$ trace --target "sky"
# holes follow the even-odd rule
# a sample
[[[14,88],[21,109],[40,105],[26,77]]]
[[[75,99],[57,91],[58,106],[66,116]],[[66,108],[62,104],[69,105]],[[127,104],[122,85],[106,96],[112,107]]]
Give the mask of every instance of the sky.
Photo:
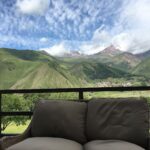
[[[98,52],[102,50],[112,44],[117,48],[123,51],[128,51],[134,53],[138,53],[150,50],[150,0],[0,0],[0,47],[12,48],[21,50],[23,49],[40,50],[44,50],[53,55],[60,55],[67,52],[75,51],[79,51],[86,54],[93,54]]]

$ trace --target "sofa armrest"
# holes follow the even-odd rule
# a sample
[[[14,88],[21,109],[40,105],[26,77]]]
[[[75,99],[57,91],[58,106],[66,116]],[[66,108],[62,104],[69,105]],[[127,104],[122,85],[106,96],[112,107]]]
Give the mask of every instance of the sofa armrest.
[[[26,129],[24,133],[21,134],[16,136],[2,137],[0,140],[0,150],[4,150],[9,147],[20,142],[29,137],[31,137],[30,128],[31,128],[31,124],[30,124],[27,129]]]
[[[6,137],[3,137],[0,141],[0,149],[4,150],[12,145],[13,145],[23,140],[24,138],[20,135],[16,136]]]

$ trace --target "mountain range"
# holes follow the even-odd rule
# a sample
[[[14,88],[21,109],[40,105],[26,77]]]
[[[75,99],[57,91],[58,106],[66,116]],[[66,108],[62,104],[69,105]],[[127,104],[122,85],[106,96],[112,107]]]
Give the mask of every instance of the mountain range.
[[[45,51],[25,50],[19,50],[3,48],[0,48],[0,89],[11,89],[34,88],[50,88],[73,87],[88,87],[107,86],[111,85],[112,86],[145,85],[150,85],[150,71],[149,67],[150,63],[150,51],[145,52],[140,54],[134,54],[127,52],[123,52],[111,45],[102,51],[98,53],[91,55],[86,55],[79,52],[74,52],[65,54],[61,57],[56,57],[52,56]]]

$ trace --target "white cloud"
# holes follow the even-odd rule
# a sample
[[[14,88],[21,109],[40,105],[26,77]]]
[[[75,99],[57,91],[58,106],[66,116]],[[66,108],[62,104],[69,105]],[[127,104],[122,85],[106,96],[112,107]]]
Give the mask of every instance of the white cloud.
[[[42,37],[41,39],[40,37],[40,42],[44,42],[42,43],[48,42],[48,39],[46,37]]]
[[[130,48],[133,43],[132,37],[133,39],[132,35],[130,35],[127,33],[122,32],[122,33],[119,34],[114,36],[113,38],[112,36],[111,42],[114,46],[123,51],[127,51],[131,49]]]
[[[136,53],[144,51],[150,49],[150,6],[150,0],[106,0],[93,0],[86,0],[83,4],[83,1],[74,0],[70,1],[60,0],[16,0],[16,3],[11,7],[6,5],[2,5],[0,0],[0,16],[1,26],[0,24],[1,45],[7,45],[5,35],[9,35],[19,37],[19,36],[24,40],[18,40],[12,39],[16,44],[25,45],[34,49],[39,49],[42,47],[49,47],[49,45],[53,45],[59,41],[61,43],[54,46],[64,45],[65,49],[74,50],[77,46],[80,51],[90,54],[95,53],[99,51],[104,47],[106,47],[112,44],[124,51],[130,51]],[[70,49],[68,46],[73,41],[80,42]],[[62,44],[61,40],[64,41],[71,41],[69,43]],[[37,38],[42,35],[41,39]],[[60,49],[63,51],[63,46]],[[33,41],[29,42],[31,38]],[[30,15],[34,15],[31,18]]]
[[[144,51],[150,49],[150,13],[150,1],[148,0],[132,0],[127,6],[124,10],[121,16],[120,23],[121,23],[125,26],[128,26],[128,29],[124,31],[127,33],[130,38],[131,43],[128,46],[127,50],[135,52],[139,52]]]
[[[39,49],[42,50],[43,50],[52,55],[56,56],[60,56],[66,53],[69,53],[70,51],[66,44],[63,42],[58,44],[51,46],[53,47],[43,48]]]
[[[91,55],[99,52],[103,50],[105,47],[104,45],[99,45],[94,43],[90,44],[86,43],[86,44],[81,45],[80,49],[81,53],[88,54],[86,55]]]
[[[16,5],[19,11],[24,14],[33,15],[43,15],[48,9],[49,8],[50,0],[17,0],[17,1]]]
[[[91,40],[91,41],[86,42],[82,43],[80,47],[80,52],[81,50],[84,54],[91,55],[97,53],[103,50],[107,47],[112,44],[111,42],[112,38],[110,33],[105,30],[103,30],[103,24],[101,27],[96,30],[95,31]]]
[[[95,31],[92,38],[92,41],[97,42],[106,43],[111,40],[111,36],[110,33],[105,30],[101,29],[103,28],[103,24],[101,27],[96,30]]]
[[[1,35],[0,33],[0,46],[2,47],[6,47],[5,44],[7,43],[8,45],[7,47],[11,48],[18,49],[26,49],[37,50],[40,48],[38,47],[43,47],[43,46],[51,44],[51,43],[48,42],[48,43],[39,42],[40,39],[36,38],[37,39],[30,37],[31,38],[24,37],[17,35],[13,34],[12,36],[12,34],[6,35]]]
[[[53,32],[59,36],[61,38],[62,35],[67,37],[68,38],[63,40],[67,40],[70,38],[70,34],[75,37],[87,40],[88,39],[87,37],[92,35],[93,30],[97,25],[96,21],[97,22],[104,20],[102,19],[108,16],[112,13],[110,10],[113,6],[111,3],[112,0],[108,0],[107,2],[104,0],[99,1],[99,0],[94,1],[90,0],[86,0],[85,2],[76,0],[68,1],[61,0],[57,1],[51,1],[53,8],[49,9],[45,16],[45,18],[49,25],[53,28]],[[66,33],[66,27],[69,26],[73,30],[68,30]],[[103,7],[104,4],[109,6],[106,7]],[[104,10],[107,13],[103,13]],[[103,18],[102,15],[105,15]],[[89,30],[89,32],[86,31]],[[109,10],[106,9],[108,8]],[[61,25],[61,29],[60,27]],[[65,36],[64,34],[65,32]]]
[[[145,51],[150,49],[150,10],[149,12],[150,6],[150,1],[148,0],[130,0],[130,2],[125,5],[123,5],[122,10],[118,16],[116,20],[116,22],[114,26],[108,28],[106,24],[102,26],[94,32],[92,40],[94,45],[99,41],[100,46],[102,44],[109,46],[111,44],[113,44],[118,48],[124,51],[129,51],[135,53],[137,53]]]

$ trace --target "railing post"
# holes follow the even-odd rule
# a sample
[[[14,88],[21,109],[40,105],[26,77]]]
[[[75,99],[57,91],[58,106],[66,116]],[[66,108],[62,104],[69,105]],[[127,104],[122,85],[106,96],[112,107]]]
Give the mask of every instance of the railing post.
[[[79,91],[79,100],[83,100],[84,99],[83,92],[84,91]]]
[[[2,137],[2,94],[0,92],[0,137]]]

